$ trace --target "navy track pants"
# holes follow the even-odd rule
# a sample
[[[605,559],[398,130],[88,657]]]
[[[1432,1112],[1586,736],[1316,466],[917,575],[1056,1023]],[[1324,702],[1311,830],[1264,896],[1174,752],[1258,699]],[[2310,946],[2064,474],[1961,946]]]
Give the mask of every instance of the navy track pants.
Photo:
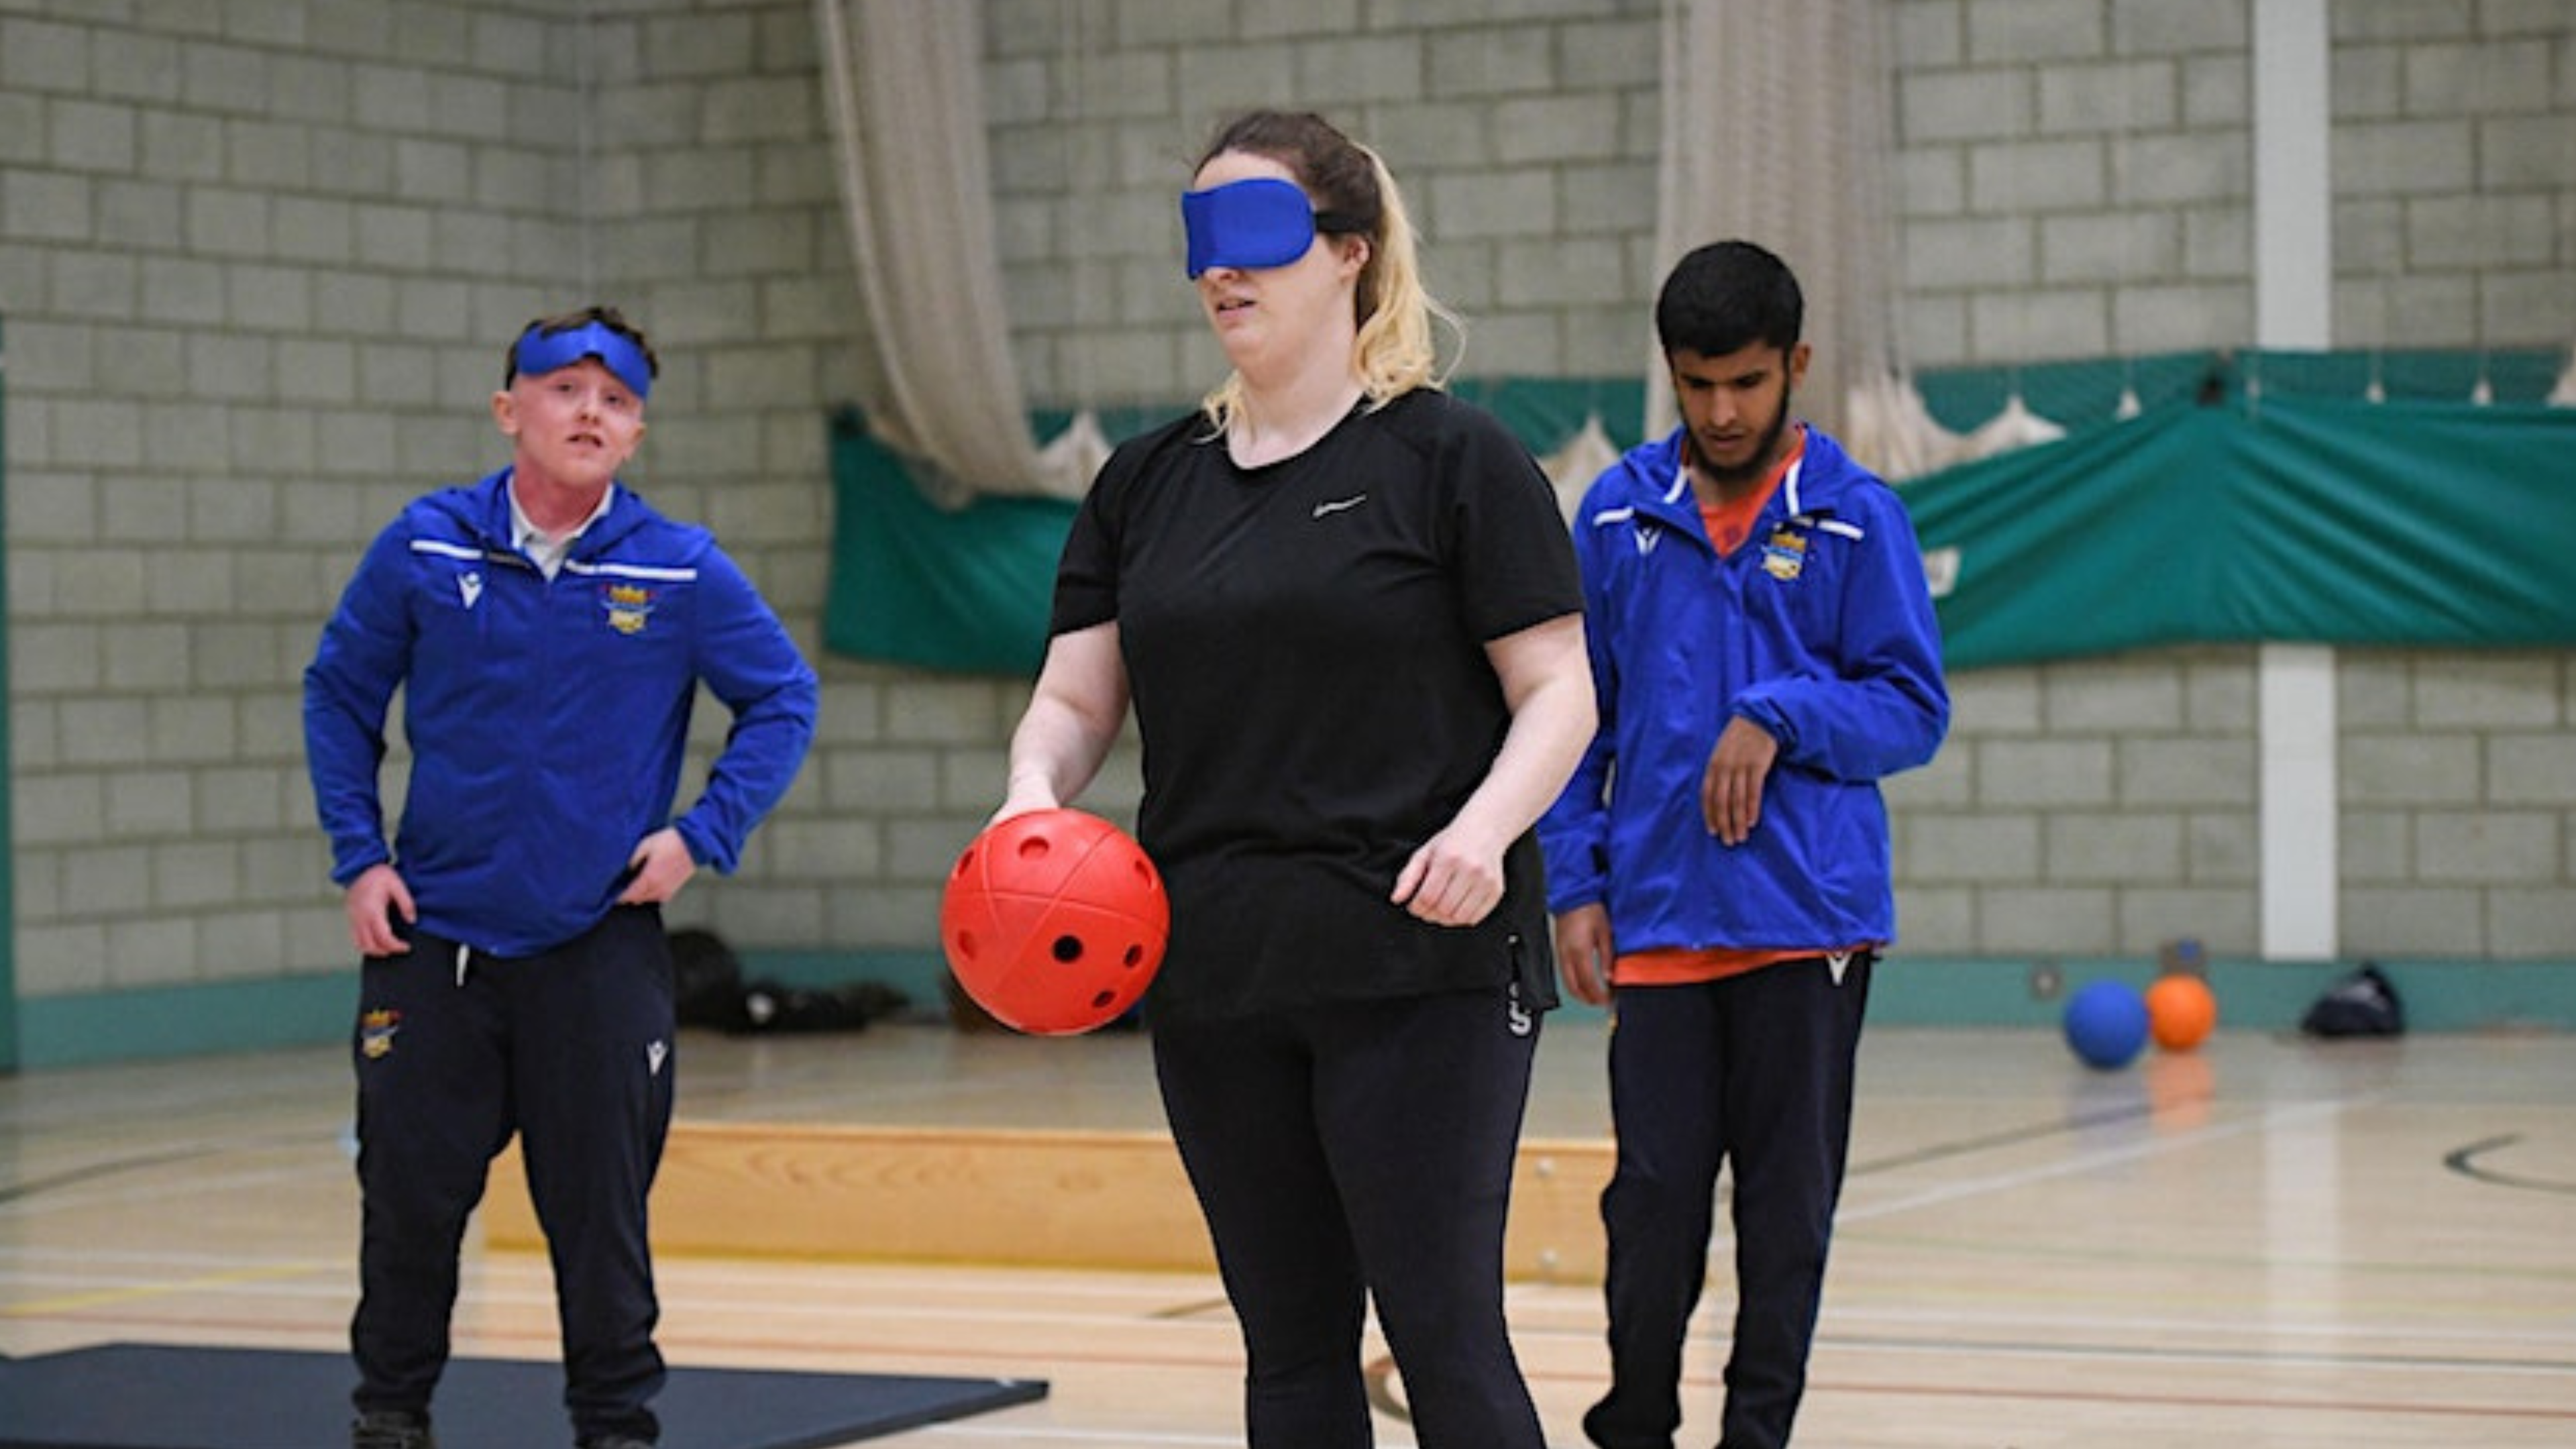
[[[1607,1449],[1671,1449],[1681,1418],[1679,1387],[1686,1334],[1707,1274],[1720,1165],[1731,1171],[1736,1303],[1720,1449],[1782,1449],[1802,1398],[1848,1146],[1856,1061],[1873,961],[1858,952],[1837,978],[1823,957],[1788,961],[1709,983],[1619,989],[1608,1058],[1618,1161],[1601,1203],[1608,1244],[1607,1302],[1613,1388],[1584,1418],[1587,1435]]]
[[[463,1232],[484,1191],[490,1163],[516,1133],[555,1275],[566,1377],[566,1407],[578,1436],[659,1434],[649,1403],[666,1376],[654,1336],[658,1315],[647,1233],[647,1200],[669,1127],[676,1070],[671,962],[658,908],[622,907],[577,940],[532,957],[498,958],[416,931],[408,955],[366,960],[352,1053],[357,1077],[358,1173],[362,1189],[361,1296],[351,1327],[358,1409],[425,1412],[448,1359]]]

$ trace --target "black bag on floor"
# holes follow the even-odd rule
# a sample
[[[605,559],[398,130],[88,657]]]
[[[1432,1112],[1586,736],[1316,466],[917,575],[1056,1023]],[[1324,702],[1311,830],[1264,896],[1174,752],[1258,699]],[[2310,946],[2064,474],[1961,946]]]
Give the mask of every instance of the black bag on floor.
[[[710,930],[683,928],[668,932],[674,972],[675,1015],[679,1025],[711,1028],[730,1034],[857,1031],[872,1021],[899,1013],[910,1004],[902,992],[890,986],[865,981],[834,987],[799,987],[768,978],[747,980],[741,960],[724,940]]]
[[[834,987],[806,988],[763,979],[750,982],[740,994],[740,1021],[725,1028],[736,1033],[840,1032],[862,1030],[870,1021],[897,1014],[909,1004],[902,992],[880,983],[860,982]]]
[[[2405,1028],[2403,1004],[2390,981],[2372,963],[2365,962],[2359,969],[2342,979],[2314,1002],[2302,1018],[2301,1029],[2305,1035],[2327,1038],[2356,1037],[2391,1037],[2403,1035]]]
[[[744,1024],[744,975],[741,961],[727,943],[711,930],[685,927],[667,932],[672,959],[675,1015],[679,1025],[734,1029]]]

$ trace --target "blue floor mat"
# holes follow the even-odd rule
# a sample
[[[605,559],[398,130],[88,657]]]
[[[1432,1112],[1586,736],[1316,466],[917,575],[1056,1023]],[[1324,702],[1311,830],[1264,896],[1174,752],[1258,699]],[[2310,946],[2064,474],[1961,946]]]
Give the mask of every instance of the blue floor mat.
[[[0,1449],[346,1449],[354,1371],[343,1354],[156,1345],[113,1344],[25,1358],[0,1358]],[[823,1449],[1039,1399],[1048,1391],[1044,1381],[675,1368],[654,1407],[663,1423],[663,1449]],[[450,1364],[434,1402],[435,1428],[442,1449],[533,1449],[570,1444],[559,1365],[549,1362],[459,1359]]]

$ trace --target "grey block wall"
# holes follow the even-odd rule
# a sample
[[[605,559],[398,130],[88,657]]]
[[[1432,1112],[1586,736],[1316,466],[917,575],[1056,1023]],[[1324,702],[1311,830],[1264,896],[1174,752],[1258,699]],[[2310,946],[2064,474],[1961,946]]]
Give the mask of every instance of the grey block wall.
[[[2097,662],[1974,671],[1953,678],[1955,735],[1931,766],[1891,782],[1904,941],[1911,952],[1940,955],[2152,955],[2161,942],[2188,935],[2225,954],[2250,953],[2259,924],[2254,673],[2249,651],[2156,651]]]
[[[348,950],[321,868],[302,771],[296,680],[316,627],[359,547],[402,497],[495,457],[478,411],[499,376],[492,340],[578,282],[577,231],[561,202],[584,182],[568,144],[583,110],[563,82],[575,54],[563,27],[496,7],[278,4],[131,7],[0,5],[0,315],[7,323],[10,688],[19,989],[29,996],[338,969]]]
[[[1224,372],[1181,269],[1175,197],[1217,120],[1254,104],[1319,109],[1387,158],[1423,237],[1426,284],[1466,319],[1461,372],[1545,376],[1634,375],[1652,346],[1642,300],[1651,296],[1662,7],[1658,0],[1596,0],[1497,7],[1479,3],[1359,4],[1231,8],[1150,0],[999,0],[987,8],[995,57],[986,74],[1004,261],[1023,376],[1032,396],[1072,404],[1192,400]]]
[[[0,0],[0,320],[6,320],[8,610],[19,991],[35,997],[346,970],[346,945],[301,769],[297,691],[313,636],[364,542],[407,496],[504,461],[483,409],[507,338],[529,315],[599,297],[630,308],[667,360],[634,480],[669,511],[710,521],[817,653],[832,519],[824,425],[863,367],[807,4],[789,0],[275,0],[203,5]],[[1246,102],[1317,104],[1387,154],[1426,228],[1431,283],[1469,319],[1468,373],[1630,376],[1647,357],[1661,4],[1618,0],[1211,6],[1188,0],[983,0],[995,197],[1024,387],[1043,404],[1188,399],[1220,370],[1177,269],[1171,198],[1210,122]],[[1922,367],[2246,344],[2251,321],[2249,0],[1891,0],[1901,346]],[[1942,954],[2138,952],[2185,933],[2228,955],[2255,947],[2253,660],[2218,649],[1962,676],[1958,731],[1940,762],[1895,786],[1908,948]],[[2332,14],[2337,337],[2352,346],[2567,346],[2576,330],[2576,16],[2553,0],[2336,1]],[[2340,674],[2346,949],[2513,958],[2567,956],[2576,834],[2576,684],[2555,652],[2497,658],[2350,655]],[[695,886],[678,911],[756,950],[929,950],[942,872],[993,803],[1024,684],[827,661],[822,735],[811,764],[735,879]],[[1115,813],[1134,801],[1133,754],[1123,752],[1092,802]]]

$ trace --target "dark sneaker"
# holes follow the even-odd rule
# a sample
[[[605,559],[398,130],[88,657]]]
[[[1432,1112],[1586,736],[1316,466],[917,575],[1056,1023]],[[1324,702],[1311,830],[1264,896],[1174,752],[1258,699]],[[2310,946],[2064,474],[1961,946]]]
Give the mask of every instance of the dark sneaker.
[[[377,1410],[364,1412],[352,1423],[350,1449],[437,1449],[426,1416],[402,1411]]]

